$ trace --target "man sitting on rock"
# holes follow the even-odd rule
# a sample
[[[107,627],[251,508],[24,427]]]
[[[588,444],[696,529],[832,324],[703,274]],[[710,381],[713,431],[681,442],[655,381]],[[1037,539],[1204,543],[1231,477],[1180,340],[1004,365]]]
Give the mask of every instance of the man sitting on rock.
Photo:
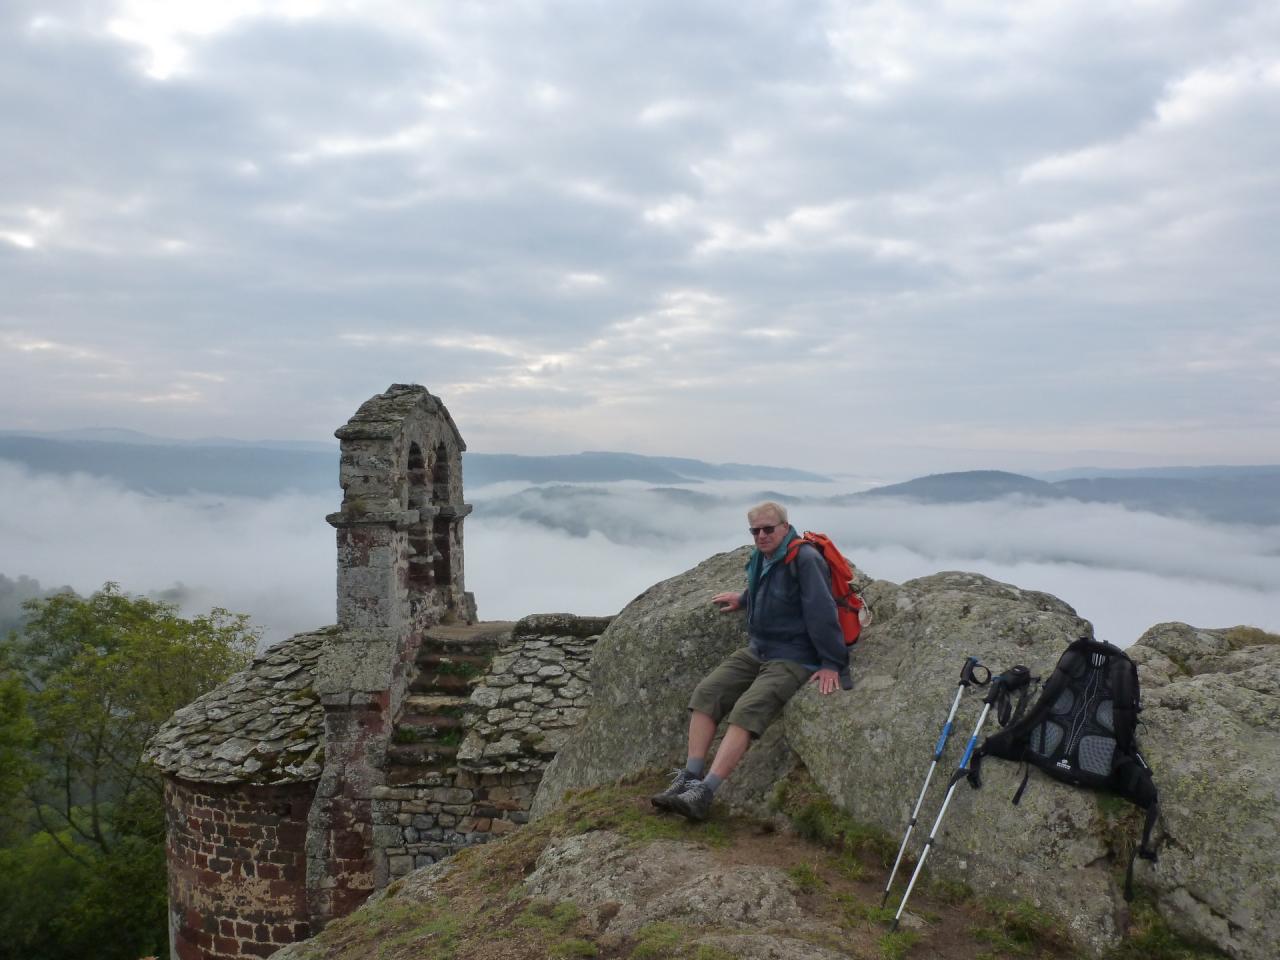
[[[749,647],[735,651],[697,685],[691,697],[687,766],[677,772],[669,788],[651,798],[654,807],[675,811],[694,821],[707,819],[716,790],[735,768],[754,739],[758,738],[805,682],[815,683],[821,694],[829,694],[839,686],[851,689],[847,652],[831,592],[829,568],[817,548],[802,544],[791,563],[783,563],[789,544],[798,537],[782,505],[766,501],[748,510],[749,531],[756,545],[747,566],[747,588],[741,593],[724,592],[711,598],[723,614],[746,608]],[[706,757],[720,720],[727,716],[728,726],[709,773],[704,777]]]

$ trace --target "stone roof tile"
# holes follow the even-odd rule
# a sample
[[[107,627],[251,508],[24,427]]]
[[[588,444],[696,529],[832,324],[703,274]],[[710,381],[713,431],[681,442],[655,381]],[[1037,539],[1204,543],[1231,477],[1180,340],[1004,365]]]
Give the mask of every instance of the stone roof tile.
[[[177,711],[160,729],[148,745],[143,757],[168,775],[195,782],[276,784],[318,779],[323,765],[323,710],[312,684],[317,664],[327,641],[338,633],[336,627],[296,635],[261,653],[251,665],[213,690]]]

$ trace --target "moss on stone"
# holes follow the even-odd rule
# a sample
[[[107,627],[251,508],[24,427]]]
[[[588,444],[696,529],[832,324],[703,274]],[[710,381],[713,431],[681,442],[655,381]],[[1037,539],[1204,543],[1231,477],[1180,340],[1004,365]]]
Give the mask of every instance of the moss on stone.
[[[1237,650],[1247,646],[1280,644],[1280,634],[1269,632],[1253,626],[1241,625],[1224,630],[1223,635],[1233,649]]]

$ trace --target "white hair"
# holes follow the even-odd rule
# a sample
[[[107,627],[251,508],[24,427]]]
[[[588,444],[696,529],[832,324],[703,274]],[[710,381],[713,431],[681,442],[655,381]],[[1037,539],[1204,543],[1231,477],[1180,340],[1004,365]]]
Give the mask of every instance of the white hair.
[[[772,513],[780,524],[789,524],[787,509],[782,505],[773,501],[764,501],[751,508],[747,512],[748,521],[750,521],[762,514],[768,512]]]

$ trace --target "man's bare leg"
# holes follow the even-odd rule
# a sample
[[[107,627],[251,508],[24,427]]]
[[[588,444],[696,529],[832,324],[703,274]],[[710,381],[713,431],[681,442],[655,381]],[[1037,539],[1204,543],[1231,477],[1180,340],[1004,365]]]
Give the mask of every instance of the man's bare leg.
[[[751,735],[747,730],[734,724],[730,724],[717,750],[710,772],[722,781],[729,777],[751,745]]]
[[[690,711],[690,716],[688,742],[688,758],[705,760],[716,731],[717,725],[710,715],[697,711]]]

